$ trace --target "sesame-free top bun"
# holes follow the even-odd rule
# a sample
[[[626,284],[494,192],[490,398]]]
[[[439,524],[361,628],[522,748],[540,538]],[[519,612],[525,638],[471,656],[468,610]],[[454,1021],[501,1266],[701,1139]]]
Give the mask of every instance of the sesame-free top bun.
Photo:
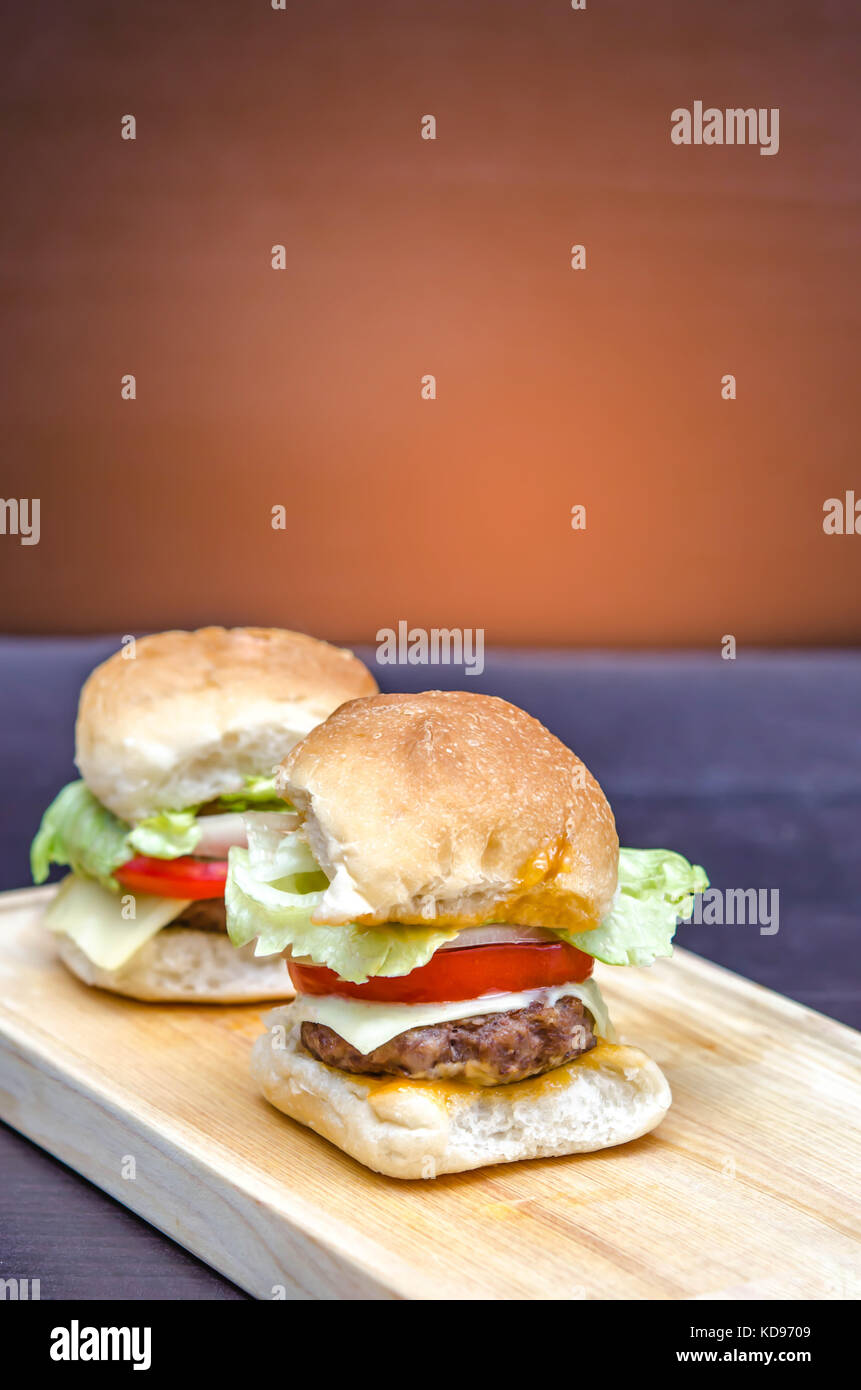
[[[344,922],[467,925],[488,921],[587,930],[597,925],[610,907],[617,880],[618,842],[613,815],[599,785],[576,756],[535,719],[502,699],[474,693],[433,691],[420,694],[378,695],[347,702],[289,753],[275,777],[278,788],[304,815],[307,838],[331,883],[314,915],[316,921],[335,924]]]
[[[123,820],[134,822],[163,809],[183,809],[241,789],[246,775],[269,775],[286,750],[344,701],[377,691],[372,675],[352,653],[299,633],[275,629],[211,627],[192,632],[172,631],[137,639],[131,656],[125,647],[95,669],[82,689],[76,728],[76,762],[83,778],[99,800]]]

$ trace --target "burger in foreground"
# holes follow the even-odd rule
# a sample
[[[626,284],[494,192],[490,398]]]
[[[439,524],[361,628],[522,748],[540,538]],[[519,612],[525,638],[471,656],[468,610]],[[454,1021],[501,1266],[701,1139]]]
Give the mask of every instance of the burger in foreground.
[[[594,960],[641,966],[670,953],[677,917],[690,913],[694,894],[708,885],[704,873],[675,853],[619,849],[613,816],[600,787],[581,762],[537,721],[501,699],[459,692],[433,692],[417,695],[379,695],[345,704],[295,748],[281,765],[275,781],[300,818],[262,817],[250,828],[248,849],[232,849],[226,895],[229,934],[243,948],[256,937],[258,954],[286,953],[296,1001],[274,1012],[253,1051],[253,1072],[268,1100],[377,1171],[402,1178],[429,1177],[503,1161],[602,1149],[640,1136],[658,1124],[672,1100],[664,1075],[641,1050],[617,1044],[593,971]]]
[[[144,1000],[229,1001],[286,998],[292,993],[281,963],[233,950],[225,931],[224,888],[229,847],[247,843],[243,812],[283,806],[271,774],[282,754],[345,700],[377,690],[372,676],[352,654],[304,635],[280,630],[210,628],[194,632],[169,632],[143,638],[97,667],[82,689],[76,728],[76,761],[83,778],[66,786],[46,811],[30,852],[34,881],[44,882],[52,862],[71,868],[43,918],[56,935],[59,956],[86,983]]]

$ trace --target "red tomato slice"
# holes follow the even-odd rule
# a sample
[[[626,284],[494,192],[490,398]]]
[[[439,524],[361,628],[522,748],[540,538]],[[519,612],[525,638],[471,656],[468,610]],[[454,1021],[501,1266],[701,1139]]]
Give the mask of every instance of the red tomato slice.
[[[227,861],[207,860],[186,856],[168,860],[140,855],[115,870],[114,876],[122,886],[134,892],[143,892],[176,899],[198,900],[223,898],[228,869]]]
[[[553,943],[496,944],[437,951],[428,963],[401,977],[374,977],[360,985],[344,981],[328,968],[288,961],[288,969],[297,993],[316,995],[331,994],[368,1001],[399,1003],[440,1002],[476,998],[491,992],[516,992],[587,980],[594,968],[593,958],[560,940]]]

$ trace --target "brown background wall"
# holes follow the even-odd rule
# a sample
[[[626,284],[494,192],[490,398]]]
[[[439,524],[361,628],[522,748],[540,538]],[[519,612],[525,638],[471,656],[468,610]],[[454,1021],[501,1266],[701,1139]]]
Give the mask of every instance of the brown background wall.
[[[37,0],[4,11],[2,309],[5,318],[3,496],[41,497],[41,544],[0,536],[3,625],[7,631],[124,631],[208,621],[280,623],[353,640],[395,623],[485,626],[488,642],[715,644],[726,631],[754,643],[857,641],[861,536],[824,536],[822,501],[861,484],[858,462],[858,135],[856,80],[861,43],[857,5],[779,0],[715,4],[596,0],[574,13],[565,0],[291,1],[283,14],[263,0],[67,4]],[[670,111],[701,98],[707,105],[780,107],[780,152],[772,158],[746,147],[678,148],[669,141]],[[571,243],[586,243],[588,270],[569,269]],[[587,505],[587,531],[570,530],[571,504]],[[135,373],[139,399],[120,400],[120,376]],[[738,401],[721,401],[720,377],[737,375]],[[270,269],[270,246],[287,244],[287,271]],[[418,138],[424,113],[438,118],[437,142]],[[270,507],[287,505],[288,531],[271,530]],[[422,374],[436,374],[438,400],[420,400]],[[125,112],[138,118],[137,142],[119,139]]]

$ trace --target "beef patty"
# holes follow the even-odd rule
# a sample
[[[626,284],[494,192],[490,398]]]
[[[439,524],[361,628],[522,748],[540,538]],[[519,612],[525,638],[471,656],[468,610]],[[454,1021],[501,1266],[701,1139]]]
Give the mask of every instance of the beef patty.
[[[226,931],[226,914],[224,898],[192,901],[169,925],[173,927],[183,926],[198,930],[215,931]]]
[[[563,997],[552,1003],[537,1000],[522,1009],[502,1013],[486,1014],[407,1030],[367,1055],[359,1053],[327,1025],[306,1021],[301,1024],[301,1041],[306,1050],[320,1061],[352,1073],[397,1075],[425,1079],[462,1079],[480,1085],[494,1085],[513,1082],[551,1070],[596,1046],[592,1017],[577,998]]]

